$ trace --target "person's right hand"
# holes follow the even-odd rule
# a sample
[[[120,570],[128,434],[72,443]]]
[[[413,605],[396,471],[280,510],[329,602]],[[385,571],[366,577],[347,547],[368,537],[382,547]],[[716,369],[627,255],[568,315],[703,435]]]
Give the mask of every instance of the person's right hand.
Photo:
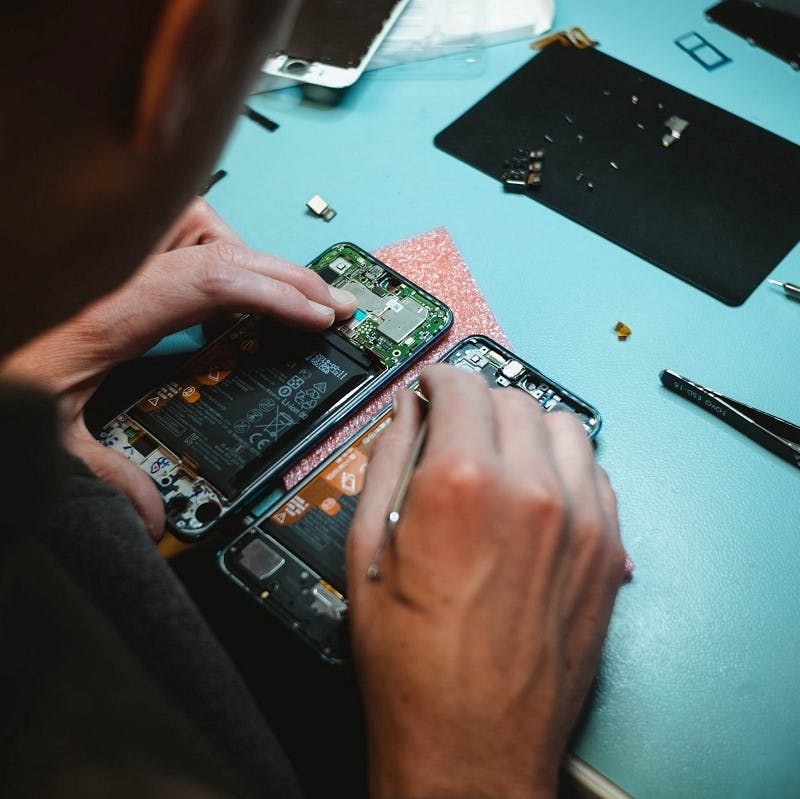
[[[545,414],[534,400],[515,388],[490,390],[482,377],[440,364],[423,372],[422,388],[429,401],[427,442],[409,488],[400,523],[382,561],[379,581],[369,581],[365,574],[382,536],[388,505],[420,420],[419,402],[410,392],[399,392],[393,420],[376,444],[347,546],[348,591],[355,662],[363,694],[368,736],[372,797],[553,797],[556,792],[559,767],[569,736],[595,675],[616,592],[624,580],[625,556],[620,540],[615,496],[578,419],[568,412]]]

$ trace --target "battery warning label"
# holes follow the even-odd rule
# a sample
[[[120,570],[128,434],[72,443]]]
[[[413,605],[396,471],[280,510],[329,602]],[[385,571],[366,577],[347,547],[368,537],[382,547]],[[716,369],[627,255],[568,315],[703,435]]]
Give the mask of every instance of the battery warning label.
[[[386,415],[379,419],[359,436],[350,446],[306,483],[259,526],[296,554],[339,590],[345,589],[344,556],[345,542],[365,479],[369,459],[375,440],[390,422],[390,416]]]
[[[187,456],[198,465],[198,471],[229,498],[234,498],[262,461],[265,468],[298,440],[309,424],[368,374],[343,354],[317,337],[294,333],[295,342],[288,352],[286,346],[273,350],[263,342],[258,346],[241,347],[226,339],[199,359],[188,364],[185,374],[158,389],[139,403],[130,415],[180,456]],[[252,336],[243,340],[252,343]]]

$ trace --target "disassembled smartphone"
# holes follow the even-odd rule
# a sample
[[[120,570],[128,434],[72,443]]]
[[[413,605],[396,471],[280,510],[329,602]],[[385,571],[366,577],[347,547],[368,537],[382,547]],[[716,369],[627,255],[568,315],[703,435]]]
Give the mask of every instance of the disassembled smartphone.
[[[153,478],[164,500],[168,527],[181,541],[199,541],[224,519],[246,512],[270,491],[282,473],[318,439],[428,349],[445,333],[452,323],[452,312],[446,305],[352,243],[339,243],[328,249],[308,265],[330,284],[351,291],[358,298],[358,308],[351,318],[321,333],[301,333],[248,314],[190,359],[174,377],[152,391],[106,425],[97,436],[103,443],[125,455]]]
[[[281,50],[270,55],[262,66],[262,71],[267,74],[336,89],[345,88],[356,81],[410,0],[374,0],[368,3],[347,3],[340,0],[304,0],[289,41]]]
[[[302,638],[324,659],[336,663],[349,659],[344,546],[362,487],[371,451],[377,437],[391,421],[391,407],[380,411],[373,419],[259,517],[244,519],[249,528],[219,552],[218,563],[225,574]],[[440,360],[483,375],[491,387],[517,387],[535,398],[544,410],[565,409],[577,414],[591,440],[601,428],[599,411],[493,340],[478,334],[459,341]]]

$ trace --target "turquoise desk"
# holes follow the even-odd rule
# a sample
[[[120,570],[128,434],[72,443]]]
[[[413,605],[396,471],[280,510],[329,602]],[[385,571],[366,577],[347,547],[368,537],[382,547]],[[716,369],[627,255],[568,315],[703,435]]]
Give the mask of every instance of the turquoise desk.
[[[219,163],[229,174],[207,197],[250,244],[303,264],[334,241],[351,240],[370,250],[445,225],[514,346],[538,366],[597,405],[605,417],[597,454],[617,489],[625,543],[636,565],[634,580],[619,593],[592,708],[574,750],[587,763],[639,799],[800,797],[800,472],[659,384],[658,371],[667,367],[744,402],[800,424],[800,306],[766,283],[736,309],[721,303],[542,206],[503,192],[499,184],[434,148],[433,136],[532,56],[526,40],[477,52],[473,60],[447,58],[368,72],[335,108],[312,104],[295,87],[252,97],[252,106],[281,124],[271,135],[242,117]],[[710,0],[635,3],[619,0],[559,0],[554,29],[581,26],[607,53],[800,144],[800,73],[703,18]],[[689,30],[699,32],[734,60],[708,73],[672,42]],[[305,201],[318,192],[339,212],[330,224],[306,213]],[[800,248],[795,248],[770,276],[800,283]],[[634,329],[628,341],[619,343],[611,328],[621,319]]]

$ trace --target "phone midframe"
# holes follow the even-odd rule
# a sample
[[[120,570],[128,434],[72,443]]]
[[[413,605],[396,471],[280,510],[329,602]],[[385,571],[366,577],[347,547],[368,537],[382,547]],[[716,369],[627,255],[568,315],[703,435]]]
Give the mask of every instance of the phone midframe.
[[[281,474],[326,432],[437,341],[452,323],[452,313],[445,305],[355,245],[344,242],[329,248],[309,265],[330,284],[354,291],[359,307],[353,317],[322,333],[299,333],[248,315],[189,360],[178,374],[109,422],[98,435],[104,444],[124,454],[153,478],[164,500],[169,529],[182,540],[195,541],[204,537],[223,519],[246,509],[275,486]]]
[[[248,528],[218,553],[218,563],[223,572],[309,644],[325,661],[342,662],[349,658],[344,550],[347,533],[356,509],[372,447],[382,430],[391,422],[391,407],[384,408],[320,465],[260,515],[243,520]],[[595,438],[602,424],[598,410],[496,342],[480,334],[463,338],[439,360],[482,375],[492,387],[517,387],[532,396],[547,413],[562,408],[578,415],[590,440]],[[417,383],[411,387],[419,393]]]

